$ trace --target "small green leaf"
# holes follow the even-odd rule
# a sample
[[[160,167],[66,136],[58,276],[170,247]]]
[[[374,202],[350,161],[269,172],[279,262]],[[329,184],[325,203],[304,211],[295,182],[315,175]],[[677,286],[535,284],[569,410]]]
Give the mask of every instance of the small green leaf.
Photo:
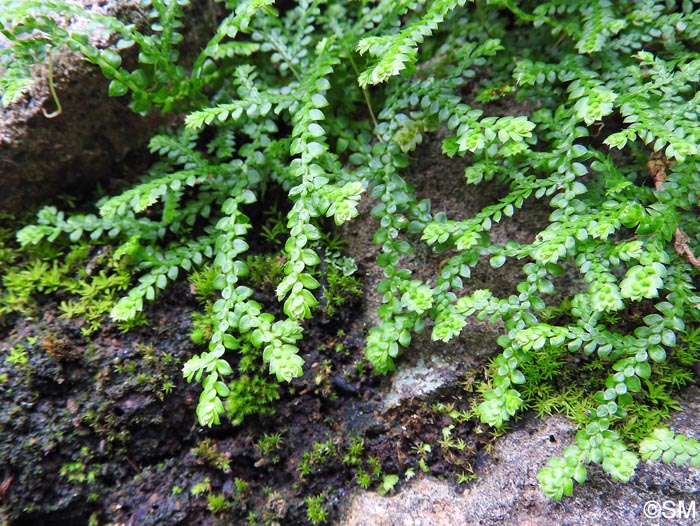
[[[128,88],[125,84],[115,79],[110,82],[109,87],[109,95],[113,97],[123,96],[128,93]]]
[[[492,257],[489,261],[490,265],[494,268],[498,268],[502,266],[506,261],[506,256],[504,255],[497,255]]]
[[[121,64],[122,60],[120,55],[114,51],[110,49],[104,49],[101,53],[101,57],[104,62],[116,70]]]
[[[315,123],[311,123],[308,127],[308,130],[312,137],[318,138],[326,134],[323,128],[319,125]]]

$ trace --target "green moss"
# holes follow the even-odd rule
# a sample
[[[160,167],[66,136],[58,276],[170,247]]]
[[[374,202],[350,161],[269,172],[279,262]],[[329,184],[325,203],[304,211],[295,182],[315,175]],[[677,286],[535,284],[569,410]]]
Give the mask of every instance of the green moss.
[[[325,311],[328,316],[332,318],[338,315],[341,310],[351,308],[357,305],[362,299],[364,292],[364,287],[362,282],[354,276],[344,274],[342,269],[335,265],[327,265],[326,286],[323,292],[325,300]]]
[[[522,364],[522,371],[529,381],[521,390],[525,407],[534,409],[540,416],[563,413],[583,427],[590,421],[590,407],[596,403],[593,394],[606,387],[599,373],[610,367],[610,359],[591,357],[585,365],[573,359],[564,348],[546,346],[534,353],[531,360]],[[640,383],[639,389],[624,407],[626,417],[618,421],[613,427],[623,441],[630,444],[637,444],[667,420],[672,412],[681,409],[677,399],[679,391],[694,379],[694,366],[700,359],[700,329],[694,328],[682,335],[672,358],[667,362],[655,364],[650,369],[655,381],[645,380]]]
[[[10,363],[19,367],[27,365],[29,360],[29,356],[27,351],[25,347],[20,344],[17,344],[9,349],[8,355],[5,359],[6,362]]]
[[[216,445],[211,438],[207,437],[207,438],[202,439],[196,447],[191,449],[192,455],[196,457],[200,462],[205,463],[225,473],[231,473],[230,456],[223,452],[219,451]]]
[[[274,433],[266,433],[257,441],[256,446],[265,463],[275,464],[280,461],[276,453],[280,450],[284,441],[281,431]]]
[[[256,414],[270,415],[276,412],[274,403],[280,398],[280,385],[263,373],[251,375],[242,374],[227,384],[231,394],[227,399],[225,405],[226,414],[233,425],[239,425],[247,415]]]
[[[319,525],[324,524],[328,516],[328,512],[325,506],[325,500],[323,495],[318,495],[314,496],[309,496],[305,498],[306,509],[306,513],[309,520],[313,525]]]
[[[188,278],[191,285],[191,291],[195,296],[199,302],[204,304],[210,302],[216,298],[218,291],[215,282],[218,272],[210,265],[204,265],[203,267],[191,273]]]
[[[233,503],[229,501],[225,495],[221,494],[209,494],[207,497],[207,509],[213,513],[220,514],[229,511],[233,508]]]
[[[286,263],[285,257],[280,253],[274,254],[261,254],[248,256],[245,261],[249,271],[248,280],[256,287],[266,292],[271,292],[283,278],[285,274],[284,268]]]
[[[18,260],[13,268],[6,270],[2,278],[5,291],[0,297],[0,315],[16,312],[21,313],[28,313],[34,308],[37,295],[46,295],[61,291],[65,299],[60,302],[59,307],[63,317],[69,319],[81,318],[83,322],[81,330],[86,336],[100,328],[105,317],[113,307],[118,295],[129,288],[132,279],[128,267],[113,257],[108,247],[93,248],[88,243],[80,242],[63,251],[45,243],[37,247],[17,252],[15,256]]]

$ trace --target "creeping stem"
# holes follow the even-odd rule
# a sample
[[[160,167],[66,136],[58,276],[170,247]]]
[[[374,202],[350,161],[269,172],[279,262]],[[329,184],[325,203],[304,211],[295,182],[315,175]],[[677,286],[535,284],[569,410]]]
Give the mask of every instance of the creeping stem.
[[[56,110],[48,114],[44,108],[41,109],[45,117],[50,119],[59,116],[62,112],[62,107],[59,99],[56,92],[55,87],[53,80],[53,59],[51,51],[51,47],[48,48],[48,84],[51,95],[56,106]]]

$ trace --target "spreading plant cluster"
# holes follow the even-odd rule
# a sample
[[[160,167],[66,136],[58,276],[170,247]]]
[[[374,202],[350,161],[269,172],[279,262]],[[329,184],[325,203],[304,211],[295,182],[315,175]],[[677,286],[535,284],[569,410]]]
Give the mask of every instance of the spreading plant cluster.
[[[575,442],[538,472],[545,494],[558,500],[586,478],[588,464],[598,464],[615,480],[629,481],[641,457],[697,463],[697,444],[660,429],[638,445],[622,429],[658,391],[658,376],[695,343],[700,297],[696,288],[700,227],[697,218],[700,183],[698,109],[700,12],[691,1],[639,0],[604,1],[402,0],[392,2],[307,0],[277,5],[271,0],[223,1],[226,13],[211,39],[187,68],[179,62],[179,49],[188,44],[182,18],[188,0],[142,0],[152,20],[145,30],[109,17],[78,13],[73,4],[62,0],[4,0],[1,31],[12,45],[0,49],[2,103],[22,101],[30,66],[64,45],[101,67],[113,96],[129,96],[133,111],[186,111],[184,127],[152,138],[150,148],[162,158],[135,187],[100,201],[95,214],[67,215],[50,206],[16,236],[23,246],[53,241],[60,236],[112,247],[112,258],[128,266],[137,278],[110,311],[114,320],[131,320],[172,281],[207,267],[217,297],[206,312],[208,349],[186,362],[184,376],[203,385],[196,415],[202,425],[219,424],[222,415],[244,395],[243,376],[275,398],[260,375],[248,376],[253,358],[281,383],[303,375],[304,359],[298,348],[304,321],[318,313],[319,270],[328,260],[324,232],[354,219],[360,199],[372,200],[381,269],[379,322],[367,335],[365,355],[377,373],[389,373],[415,334],[429,330],[432,339],[449,342],[476,318],[501,325],[500,353],[493,361],[477,412],[481,421],[499,429],[523,409],[538,361],[550,357],[550,377],[572,357],[597,366],[598,390],[584,397],[585,410]],[[402,175],[426,134],[442,134],[442,152],[463,164],[466,186],[504,185],[503,197],[469,218],[433,211]],[[246,213],[273,188],[282,189],[288,201],[280,278],[275,287],[281,309],[255,301],[247,281],[252,222]],[[550,210],[548,221],[530,242],[498,242],[489,235],[494,224],[521,219],[527,203]],[[500,266],[517,264],[523,276],[506,298],[469,281],[476,265]],[[435,277],[415,280],[406,260],[422,244],[443,258]],[[95,28],[120,35],[114,49],[97,49],[87,37]],[[126,69],[117,50],[138,47],[137,65]],[[77,15],[89,17],[90,24],[69,24]]]

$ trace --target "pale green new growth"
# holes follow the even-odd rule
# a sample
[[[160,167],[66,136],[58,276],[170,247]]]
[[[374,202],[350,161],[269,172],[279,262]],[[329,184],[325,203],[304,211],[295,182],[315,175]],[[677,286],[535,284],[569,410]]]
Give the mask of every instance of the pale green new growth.
[[[700,443],[694,439],[688,439],[683,435],[674,433],[670,429],[660,429],[654,431],[652,435],[640,443],[639,450],[643,460],[656,460],[660,459],[665,463],[675,462],[677,466],[686,463],[693,467],[700,467]]]

